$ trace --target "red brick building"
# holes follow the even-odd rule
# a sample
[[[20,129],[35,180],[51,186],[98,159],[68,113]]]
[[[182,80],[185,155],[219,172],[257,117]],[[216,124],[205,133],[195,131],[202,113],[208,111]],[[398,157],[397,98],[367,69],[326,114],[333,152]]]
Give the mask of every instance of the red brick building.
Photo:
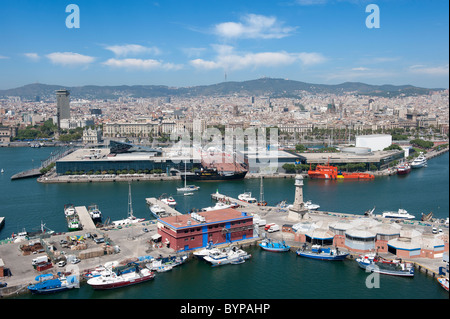
[[[231,208],[206,212],[188,214],[179,216],[172,216],[158,219],[158,233],[161,237],[162,243],[167,245],[176,251],[185,251],[205,247],[210,241],[214,244],[219,244],[253,238],[253,217],[244,212],[240,212]]]

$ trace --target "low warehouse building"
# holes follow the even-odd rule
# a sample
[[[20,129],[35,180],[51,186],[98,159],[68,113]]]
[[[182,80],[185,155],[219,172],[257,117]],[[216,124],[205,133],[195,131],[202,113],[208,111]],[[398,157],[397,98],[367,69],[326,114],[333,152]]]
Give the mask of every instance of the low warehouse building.
[[[161,237],[162,243],[176,251],[186,251],[206,247],[209,242],[216,244],[230,243],[236,241],[248,239],[253,237],[253,217],[244,212],[240,212],[234,209],[229,208],[220,210],[160,218],[158,220],[158,233]]]

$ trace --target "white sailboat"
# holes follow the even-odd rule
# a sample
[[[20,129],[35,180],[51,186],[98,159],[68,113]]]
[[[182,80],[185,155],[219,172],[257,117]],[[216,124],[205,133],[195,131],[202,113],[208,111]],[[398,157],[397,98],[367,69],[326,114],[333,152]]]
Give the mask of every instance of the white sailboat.
[[[131,191],[131,184],[129,181],[129,186],[128,205],[128,217],[125,219],[114,221],[111,223],[115,226],[122,226],[126,225],[133,224],[144,221],[146,219],[142,218],[136,218],[133,214],[132,204]]]
[[[184,187],[181,187],[177,188],[177,191],[180,192],[188,192],[197,191],[200,187],[193,185],[186,185],[186,161],[185,164],[185,170]]]

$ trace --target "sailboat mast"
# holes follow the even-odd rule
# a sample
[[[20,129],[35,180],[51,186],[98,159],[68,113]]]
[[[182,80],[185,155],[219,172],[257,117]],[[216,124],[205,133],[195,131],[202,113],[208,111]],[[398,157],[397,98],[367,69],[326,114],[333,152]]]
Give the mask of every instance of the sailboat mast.
[[[129,181],[129,187],[128,204],[128,217],[133,217],[132,201],[131,192],[131,184]]]
[[[263,178],[261,175],[260,182],[260,203],[263,203],[264,199],[263,183]]]

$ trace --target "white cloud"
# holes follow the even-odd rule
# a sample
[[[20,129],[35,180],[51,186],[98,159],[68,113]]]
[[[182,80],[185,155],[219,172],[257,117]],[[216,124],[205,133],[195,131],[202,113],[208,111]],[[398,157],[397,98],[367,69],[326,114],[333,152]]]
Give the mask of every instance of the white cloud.
[[[418,74],[432,75],[437,76],[448,76],[449,74],[449,64],[444,65],[435,67],[428,67],[424,65],[414,65],[409,67],[410,72]]]
[[[369,79],[380,79],[387,78],[392,79],[398,77],[399,73],[398,72],[388,71],[381,69],[370,69],[362,67],[356,68],[339,70],[332,72],[328,72],[324,77],[326,82],[335,80],[342,81],[366,81]]]
[[[248,14],[242,17],[241,22],[226,22],[218,24],[214,26],[214,33],[224,38],[260,38],[264,39],[281,38],[291,35],[297,29],[293,27],[283,27],[281,22],[278,22],[276,18],[260,15],[252,14]]]
[[[125,45],[119,45],[107,46],[104,48],[110,51],[111,51],[118,57],[134,56],[142,54],[148,54],[157,55],[161,54],[161,50],[156,47],[146,47],[141,45],[133,44],[127,44]]]
[[[65,66],[69,66],[86,65],[93,62],[95,59],[94,57],[83,55],[77,53],[69,52],[56,52],[48,54],[46,56],[52,63],[61,65]]]
[[[184,48],[182,49],[183,53],[187,55],[189,58],[196,57],[197,57],[203,54],[206,50],[206,48],[197,48],[194,47],[190,48]]]
[[[171,63],[164,63],[160,61],[152,59],[134,59],[136,58],[119,59],[111,58],[101,64],[108,66],[118,68],[135,69],[156,70],[154,69],[175,70],[179,70],[184,66]]]
[[[36,61],[40,60],[40,56],[36,53],[24,53],[23,55],[28,58],[28,59],[32,61]]]
[[[356,67],[351,69],[353,71],[367,71],[371,69],[364,67]]]
[[[324,62],[327,59],[319,53],[310,53],[306,52],[296,53],[289,53],[284,51],[276,52],[244,53],[235,53],[233,47],[225,45],[215,45],[213,47],[218,54],[214,60],[195,59],[190,61],[190,64],[196,68],[209,70],[220,68],[230,70],[235,70],[248,68],[271,67],[291,65],[299,62],[301,65],[308,66]]]
[[[0,55],[0,59],[9,59],[9,57],[4,56]]]

